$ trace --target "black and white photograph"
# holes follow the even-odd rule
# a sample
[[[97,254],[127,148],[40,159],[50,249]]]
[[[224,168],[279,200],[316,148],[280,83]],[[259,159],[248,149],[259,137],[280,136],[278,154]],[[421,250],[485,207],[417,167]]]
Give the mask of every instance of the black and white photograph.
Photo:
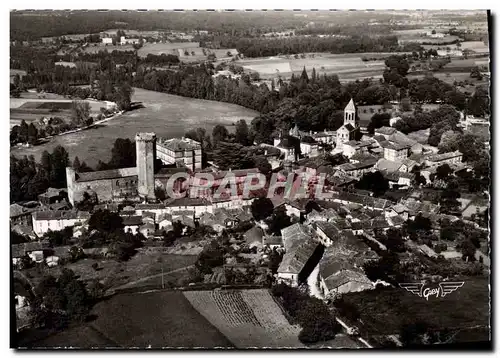
[[[299,10],[37,10],[9,9],[10,128],[9,171],[9,208],[10,262],[3,267],[9,278],[10,349],[15,350],[163,349],[188,350],[346,350],[492,349],[492,290],[491,273],[492,128],[493,16],[490,10],[312,10]]]

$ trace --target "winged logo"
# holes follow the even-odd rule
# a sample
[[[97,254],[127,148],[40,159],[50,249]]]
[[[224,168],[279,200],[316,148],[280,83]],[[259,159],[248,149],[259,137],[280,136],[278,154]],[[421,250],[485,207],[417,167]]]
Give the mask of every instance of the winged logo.
[[[439,285],[441,289],[441,297],[443,297],[455,291],[464,285],[464,282],[443,282],[439,284]]]
[[[400,287],[406,289],[407,291],[412,293],[418,296],[418,297],[422,297],[422,289],[424,285],[423,283],[399,283]]]

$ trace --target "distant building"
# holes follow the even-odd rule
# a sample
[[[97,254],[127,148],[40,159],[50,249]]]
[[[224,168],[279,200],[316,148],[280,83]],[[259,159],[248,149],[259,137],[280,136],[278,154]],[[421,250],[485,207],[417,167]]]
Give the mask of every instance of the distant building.
[[[405,144],[388,141],[384,141],[379,143],[382,148],[383,148],[384,152],[384,159],[391,161],[400,161],[404,160],[408,158],[408,154],[410,147],[408,144]]]
[[[158,139],[156,149],[157,157],[165,164],[175,164],[184,166],[190,170],[194,171],[202,168],[202,151],[201,144],[194,140],[187,138],[178,139],[177,137],[172,139]]]
[[[103,37],[102,39],[102,43],[105,44],[113,44],[113,38],[109,37]]]
[[[126,38],[125,36],[121,36],[120,40],[120,44],[122,45],[133,44],[139,44],[140,40],[137,38]]]

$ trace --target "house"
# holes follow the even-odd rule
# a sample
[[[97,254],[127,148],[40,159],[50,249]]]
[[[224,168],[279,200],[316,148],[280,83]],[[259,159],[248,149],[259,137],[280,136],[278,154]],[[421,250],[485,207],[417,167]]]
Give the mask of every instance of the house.
[[[392,161],[401,161],[408,158],[408,152],[410,148],[410,145],[402,143],[394,142],[386,140],[386,141],[379,142],[380,146],[384,149],[383,155],[385,159]]]
[[[365,208],[372,209],[378,211],[384,211],[390,204],[388,200],[364,195],[357,194],[357,193],[341,191],[332,195],[332,197],[327,199],[326,200],[344,204],[347,205],[352,204],[359,205]]]
[[[298,286],[300,283],[305,282],[318,263],[322,255],[324,249],[317,241],[310,238],[303,240],[296,240],[290,247],[285,240],[285,250],[286,250],[281,263],[277,271],[277,276],[278,282],[285,283],[294,287]]]
[[[157,141],[156,149],[157,157],[165,164],[175,164],[179,166],[183,166],[193,171],[202,168],[202,150],[201,143],[191,139],[182,137],[181,139],[177,138],[168,139],[160,138]]]
[[[457,150],[457,151],[439,154],[436,154],[428,156],[425,161],[425,164],[430,167],[438,166],[443,164],[447,164],[451,165],[454,164],[458,164],[462,162],[462,156],[463,156],[461,152]]]
[[[19,224],[12,226],[11,229],[14,232],[18,234],[28,238],[31,240],[36,240],[37,237],[32,228],[31,225],[20,225]]]
[[[313,228],[314,228],[317,235],[317,239],[326,247],[331,246],[334,241],[336,241],[341,234],[342,228],[332,222],[324,222],[320,221],[313,224]]]
[[[38,196],[38,201],[44,205],[48,205],[61,202],[62,201],[67,200],[68,196],[67,191],[66,189],[62,189],[48,188],[46,192],[39,195]]]
[[[375,286],[360,269],[348,269],[348,268],[337,270],[337,268],[332,262],[330,265],[320,266],[319,278],[320,288],[326,298],[332,298],[345,293],[354,292],[359,292],[376,288]]]
[[[38,241],[30,242],[12,245],[12,259],[14,265],[18,265],[22,258],[27,255],[31,260],[37,263],[42,263],[44,260],[44,251],[48,246],[46,242]]]
[[[316,142],[320,142],[325,144],[332,145],[336,142],[337,132],[335,131],[329,131],[325,130],[322,132],[313,133],[312,136],[316,141]]]
[[[292,161],[296,161],[298,158],[298,154],[300,154],[296,152],[300,149],[300,140],[292,136],[282,136],[280,133],[280,137],[274,139],[274,146],[282,152],[282,156],[281,157],[285,160]]]
[[[144,236],[147,238],[152,237],[156,230],[155,225],[150,223],[145,223],[139,227],[139,232]]]
[[[360,177],[365,173],[372,171],[378,160],[377,158],[367,158],[366,160],[360,161],[356,163],[347,163],[337,166],[337,169],[352,177],[356,178]]]
[[[277,249],[275,250],[281,249],[285,246],[283,244],[283,240],[282,236],[268,235],[264,235],[262,238],[262,246],[267,247],[272,250]]]
[[[389,187],[392,188],[395,186],[402,187],[408,187],[410,186],[412,181],[415,177],[415,174],[411,173],[399,172],[395,172],[381,171],[382,175],[389,181]]]
[[[292,225],[281,230],[281,234],[283,241],[285,249],[292,246],[296,242],[303,242],[313,237],[313,233],[305,226],[299,223],[297,223]]]
[[[386,139],[384,140],[388,140],[390,136],[396,133],[398,131],[394,128],[392,127],[382,126],[384,127],[377,128],[375,129],[374,134],[376,136],[382,136]]]
[[[108,45],[112,45],[113,43],[113,38],[109,37],[104,37],[101,39],[103,44]]]
[[[155,225],[155,213],[144,211],[142,214],[142,222],[146,224],[147,223]]]
[[[128,216],[123,218],[124,232],[127,233],[129,232],[135,235],[136,235],[138,231],[140,226],[143,224],[142,218],[143,217],[138,215],[134,215],[132,216]]]
[[[393,161],[382,158],[376,163],[375,168],[376,169],[380,171],[395,172],[406,172],[408,171],[408,167],[401,161]]]
[[[167,231],[171,229],[172,227],[172,216],[169,214],[160,214],[157,219],[157,223],[159,227],[160,230],[164,230]]]
[[[67,227],[75,226],[77,223],[81,224],[87,221],[90,217],[90,213],[81,211],[40,211],[32,213],[32,221],[35,234],[39,237],[49,231],[60,231]]]
[[[342,153],[349,158],[353,157],[356,154],[367,154],[369,153],[372,146],[378,146],[377,142],[371,139],[367,139],[369,140],[355,141],[357,140],[351,140],[347,142],[343,143]]]
[[[398,216],[400,216],[407,220],[409,215],[409,209],[404,205],[400,203],[398,203],[391,208],[386,211],[386,217],[388,218]]]
[[[10,206],[10,221],[11,225],[15,225],[32,226],[32,213],[37,209],[33,209],[27,208],[16,203],[15,203],[11,205]]]
[[[199,221],[199,225],[202,226],[208,226],[214,229],[216,232],[221,233],[226,227],[224,221],[220,220],[218,220],[214,214],[210,213],[205,213],[200,217]]]

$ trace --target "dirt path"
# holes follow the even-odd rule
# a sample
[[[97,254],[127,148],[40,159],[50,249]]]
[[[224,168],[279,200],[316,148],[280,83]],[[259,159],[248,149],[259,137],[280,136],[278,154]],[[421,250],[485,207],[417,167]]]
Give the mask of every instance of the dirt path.
[[[194,265],[190,265],[188,266],[182,267],[180,268],[165,272],[152,275],[144,277],[141,278],[127,283],[117,287],[110,288],[107,292],[107,294],[112,294],[117,291],[122,289],[126,289],[134,286],[139,283],[144,282],[151,279],[159,277],[169,274],[182,271],[194,267]]]

